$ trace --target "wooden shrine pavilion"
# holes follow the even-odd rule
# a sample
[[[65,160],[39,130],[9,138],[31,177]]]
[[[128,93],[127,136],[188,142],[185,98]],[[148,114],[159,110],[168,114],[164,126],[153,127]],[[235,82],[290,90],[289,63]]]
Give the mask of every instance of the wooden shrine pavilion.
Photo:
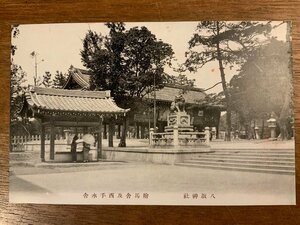
[[[124,117],[129,110],[118,107],[110,95],[110,91],[93,91],[73,90],[46,88],[34,87],[26,93],[23,106],[21,110],[21,114],[26,117],[33,117],[41,120],[41,160],[45,162],[45,133],[46,127],[50,132],[50,160],[54,160],[55,156],[55,129],[58,127],[71,127],[75,128],[80,127],[84,128],[91,127],[95,128],[97,139],[97,155],[100,159],[102,155],[102,122],[105,117]]]
[[[157,114],[156,112],[157,125],[159,132],[163,132],[164,128],[167,124],[167,116],[170,111],[170,107],[174,97],[182,93],[186,103],[186,109],[189,115],[191,115],[193,125],[197,131],[204,130],[205,127],[216,127],[218,136],[219,124],[221,113],[226,108],[222,105],[201,104],[207,95],[203,89],[199,88],[169,84],[165,84],[163,88],[156,91],[156,96]],[[142,102],[138,102],[139,107],[132,107],[130,111],[127,115],[128,121],[128,131],[133,130],[133,137],[138,138],[143,138],[147,137],[146,130],[153,126],[153,105],[154,93],[151,93],[143,98]],[[76,90],[82,90],[80,89],[90,90],[90,85],[91,73],[87,70],[71,67],[71,70],[66,82],[63,87],[63,89]],[[103,121],[104,138],[107,138],[107,128],[111,121],[107,119]],[[122,120],[116,121],[118,133],[117,137],[121,137],[120,133],[123,122]]]

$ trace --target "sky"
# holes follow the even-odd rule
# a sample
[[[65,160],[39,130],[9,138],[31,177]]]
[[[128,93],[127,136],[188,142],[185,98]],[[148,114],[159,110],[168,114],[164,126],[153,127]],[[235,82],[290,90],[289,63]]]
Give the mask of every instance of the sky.
[[[41,76],[48,70],[53,76],[57,70],[65,73],[72,64],[75,67],[85,69],[81,61],[80,51],[82,48],[82,42],[88,30],[90,29],[104,35],[108,34],[108,28],[102,23],[67,23],[63,24],[45,24],[23,25],[19,26],[20,33],[16,38],[12,38],[12,44],[17,46],[16,54],[13,58],[14,63],[20,65],[27,74],[27,84],[33,84],[33,77],[35,73],[34,60],[29,53],[34,51],[38,53],[38,75]],[[146,26],[157,38],[167,43],[171,44],[177,60],[173,62],[173,66],[177,67],[177,64],[185,62],[185,53],[188,49],[188,42],[195,32],[198,22],[146,22],[142,23],[125,23],[127,29],[136,26]],[[197,87],[207,89],[220,81],[220,76],[217,62],[213,62],[206,65],[195,73],[185,73],[189,79],[195,79],[195,83]],[[285,41],[286,35],[286,26],[285,24],[273,30],[271,34],[281,40]],[[225,68],[226,78],[228,82],[235,73],[236,75],[236,69]],[[208,91],[208,93],[217,93],[223,90],[220,84],[214,88]],[[166,72],[171,75],[178,75],[172,68],[165,68]],[[274,22],[275,25],[281,22]]]

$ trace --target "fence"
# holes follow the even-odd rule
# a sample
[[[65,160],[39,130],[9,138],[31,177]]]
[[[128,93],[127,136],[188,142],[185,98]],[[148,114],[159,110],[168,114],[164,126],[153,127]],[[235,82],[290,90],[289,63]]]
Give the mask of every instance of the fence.
[[[29,144],[40,144],[41,139],[41,135],[30,135],[26,136],[12,136],[11,139],[11,147],[10,151],[15,152],[24,151],[24,145]],[[55,140],[65,140],[65,137],[59,134],[55,135]],[[50,134],[46,134],[45,137],[45,141],[49,141],[50,139]],[[83,133],[79,133],[78,136],[80,140],[82,138],[84,134]]]

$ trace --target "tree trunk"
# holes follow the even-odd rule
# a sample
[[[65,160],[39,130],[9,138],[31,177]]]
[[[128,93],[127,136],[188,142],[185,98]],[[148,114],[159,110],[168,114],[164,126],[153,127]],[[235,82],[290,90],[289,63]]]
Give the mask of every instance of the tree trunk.
[[[127,125],[127,116],[124,116],[123,121],[121,136],[120,140],[119,147],[126,147],[126,135],[128,123]]]
[[[264,139],[264,117],[262,120],[262,124],[261,135],[261,139]]]
[[[282,106],[281,112],[279,117],[278,122],[280,129],[280,139],[282,140],[286,140],[290,138],[289,135],[287,127],[289,112],[289,106],[290,98],[289,91],[286,95],[283,107]]]
[[[285,81],[286,85],[286,92],[283,106],[282,107],[278,121],[278,122],[280,129],[280,136],[282,140],[285,140],[290,138],[290,137],[287,126],[288,122],[289,122],[288,119],[290,112],[289,113],[291,98],[291,88],[292,90],[291,83],[291,79],[290,79],[292,72],[292,62],[290,57],[288,65],[289,69],[289,74],[288,79],[287,77]],[[287,39],[288,45],[288,50],[290,54],[292,52],[290,38],[291,34],[290,25],[292,24],[288,23],[287,26],[286,41]]]
[[[217,40],[217,57],[219,64],[219,68],[221,77],[222,85],[224,93],[227,106],[226,115],[226,128],[225,137],[225,141],[231,141],[231,101],[228,91],[226,83],[225,74],[222,60],[220,46],[219,40]],[[217,23],[217,37],[219,37],[219,22],[215,22]]]
[[[217,116],[216,132],[216,139],[219,139],[219,126],[221,114],[221,111],[218,111]]]

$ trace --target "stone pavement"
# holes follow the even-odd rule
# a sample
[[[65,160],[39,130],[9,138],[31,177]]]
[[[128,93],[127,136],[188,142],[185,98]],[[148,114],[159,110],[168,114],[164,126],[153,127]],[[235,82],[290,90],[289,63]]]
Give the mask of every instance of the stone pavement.
[[[202,205],[234,205],[255,204],[259,205],[280,204],[295,204],[295,175],[255,173],[240,171],[210,170],[212,169],[149,164],[150,163],[119,162],[71,163],[42,163],[35,161],[30,162],[29,158],[22,164],[11,162],[10,173],[10,202],[18,202],[76,204],[165,204]],[[294,149],[293,141],[281,142],[262,141],[213,142],[211,147],[217,150],[224,149],[272,149]],[[151,199],[137,201],[133,199],[125,201],[124,199],[83,199],[82,194],[103,193],[131,193],[150,193]],[[147,146],[147,140],[131,140],[127,145],[132,148]],[[190,197],[195,194],[204,195],[215,195],[214,199],[202,199],[194,200]],[[189,196],[188,199],[182,196]]]
[[[233,171],[221,171],[199,168],[195,168],[161,165],[137,163],[129,163],[110,166],[106,165],[100,165],[97,167],[87,169],[83,167],[71,168],[64,168],[64,171],[55,170],[47,168],[36,168],[35,173],[27,173],[22,170],[13,170],[10,179],[10,201],[15,202],[52,203],[85,204],[195,204],[222,205],[227,204],[231,205],[250,204],[295,204],[295,177],[290,175],[259,174],[253,173]],[[153,198],[148,201],[141,201],[137,203],[133,201],[125,201],[121,202],[113,199],[84,200],[82,196],[85,193],[148,193]],[[200,200],[184,199],[186,193],[191,195],[197,193],[197,194],[214,195],[215,199],[204,199]]]

